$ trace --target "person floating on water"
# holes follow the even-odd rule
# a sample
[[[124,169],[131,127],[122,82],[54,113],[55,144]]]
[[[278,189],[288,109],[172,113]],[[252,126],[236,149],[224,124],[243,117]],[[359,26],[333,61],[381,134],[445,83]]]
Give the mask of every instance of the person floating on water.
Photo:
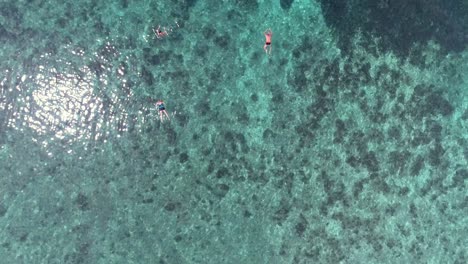
[[[167,31],[164,27],[163,30],[164,31],[161,31],[160,26],[160,24],[157,29],[153,29],[153,31],[155,34],[157,38],[162,38],[168,35]]]
[[[267,29],[264,33],[266,39],[265,44],[263,48],[265,50],[266,54],[271,54],[272,47],[271,46],[271,38],[273,33],[272,33],[271,29]],[[269,48],[269,53],[268,50],[268,46]]]
[[[166,27],[163,27],[163,30],[161,30],[161,26],[159,24],[157,29],[153,28],[153,31],[156,37],[159,39],[163,38],[169,35],[168,31]],[[168,28],[170,32],[173,32],[173,26],[169,26]],[[176,20],[175,23],[177,26],[177,28],[181,28]]]
[[[164,102],[162,100],[158,100],[156,103],[157,108],[158,106],[159,117],[161,122],[164,122],[164,120],[166,117],[169,121],[170,119],[170,118],[165,108]]]

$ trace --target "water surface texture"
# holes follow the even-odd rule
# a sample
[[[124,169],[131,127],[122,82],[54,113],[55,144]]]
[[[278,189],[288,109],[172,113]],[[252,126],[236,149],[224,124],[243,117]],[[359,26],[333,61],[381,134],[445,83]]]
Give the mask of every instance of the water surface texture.
[[[0,262],[5,264],[64,263],[268,264],[316,263],[468,263],[468,231],[468,3],[463,0],[391,0],[336,1],[328,0],[221,0],[112,1],[0,0]],[[155,101],[162,98],[172,120],[160,123]],[[263,51],[265,29],[273,29],[271,56]],[[159,25],[170,33],[162,39],[156,38],[152,30]]]

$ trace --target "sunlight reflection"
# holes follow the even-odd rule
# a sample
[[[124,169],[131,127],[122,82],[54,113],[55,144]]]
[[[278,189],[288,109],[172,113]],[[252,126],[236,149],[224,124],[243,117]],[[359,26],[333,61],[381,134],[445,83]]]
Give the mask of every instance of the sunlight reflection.
[[[46,69],[46,66],[40,65],[38,73],[33,80],[39,87],[33,91],[30,109],[32,115],[30,115],[28,121],[31,127],[39,132],[47,132],[47,130],[53,130],[58,138],[63,138],[67,135],[81,136],[80,133],[85,120],[91,120],[96,116],[95,107],[101,103],[100,99],[93,95],[93,82],[94,77],[89,68],[85,67],[80,69],[81,76],[74,74],[60,73],[54,68]]]
[[[144,113],[138,110],[141,106],[136,107],[132,104],[134,95],[131,86],[136,83],[129,80],[127,65],[135,65],[130,60],[129,56],[122,56],[115,46],[108,41],[103,43],[96,51],[87,53],[82,49],[70,45],[65,48],[66,56],[48,53],[38,56],[37,60],[29,62],[32,66],[28,68],[4,69],[4,78],[0,78],[0,86],[3,98],[0,98],[0,109],[7,113],[3,119],[0,115],[0,125],[4,122],[7,126],[21,131],[27,127],[32,129],[41,137],[37,142],[46,147],[57,138],[56,142],[61,144],[81,139],[98,140],[102,141],[134,128],[145,121]]]

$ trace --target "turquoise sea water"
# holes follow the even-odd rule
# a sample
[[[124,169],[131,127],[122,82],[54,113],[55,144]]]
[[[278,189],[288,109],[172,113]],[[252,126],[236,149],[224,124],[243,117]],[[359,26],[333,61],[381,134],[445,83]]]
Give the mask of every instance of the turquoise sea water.
[[[467,1],[360,1],[252,0],[94,1],[6,1],[0,1],[0,263],[230,263],[468,263],[468,229],[468,120],[468,15]],[[154,102],[163,99],[171,120],[161,123]],[[273,29],[271,56],[263,51],[265,29]],[[160,24],[170,35],[157,40],[152,30]]]

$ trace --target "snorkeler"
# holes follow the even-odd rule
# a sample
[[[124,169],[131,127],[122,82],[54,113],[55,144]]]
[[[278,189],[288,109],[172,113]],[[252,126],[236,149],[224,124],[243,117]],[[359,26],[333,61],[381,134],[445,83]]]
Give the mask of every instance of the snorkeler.
[[[161,30],[161,26],[159,24],[157,28],[153,28],[153,31],[155,35],[158,39],[163,38],[169,35],[169,30],[172,34],[173,30],[173,26],[163,27],[163,30]],[[179,23],[175,20],[175,25],[177,25],[177,28],[181,28],[180,27]]]
[[[271,46],[271,38],[273,33],[272,33],[271,29],[267,29],[264,33],[266,39],[265,44],[263,48],[266,53],[267,54],[271,54],[272,47]],[[268,50],[268,46],[269,48],[269,53]]]
[[[158,100],[156,103],[156,105],[158,108],[159,115],[161,123],[162,122],[164,122],[164,118],[166,117],[169,121],[170,119],[170,118],[165,108],[164,102],[162,100]]]
[[[160,26],[159,24],[157,29],[153,29],[153,31],[155,34],[157,38],[162,38],[168,35],[167,30],[164,28],[163,30],[165,31],[161,31]]]

